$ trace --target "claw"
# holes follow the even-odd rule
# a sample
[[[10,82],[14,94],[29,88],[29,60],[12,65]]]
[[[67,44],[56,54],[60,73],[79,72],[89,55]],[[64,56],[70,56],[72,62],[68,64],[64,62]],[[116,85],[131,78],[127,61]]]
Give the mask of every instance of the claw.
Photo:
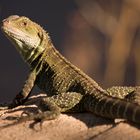
[[[5,110],[9,109],[9,104],[5,103],[4,104],[0,104],[0,110]]]
[[[32,130],[39,131],[35,129],[35,127],[38,123],[40,127],[40,130],[42,130],[43,122],[42,120],[36,120],[28,126],[30,127],[28,128],[34,129]]]
[[[28,111],[25,111],[21,113],[21,117],[30,116],[32,113]]]

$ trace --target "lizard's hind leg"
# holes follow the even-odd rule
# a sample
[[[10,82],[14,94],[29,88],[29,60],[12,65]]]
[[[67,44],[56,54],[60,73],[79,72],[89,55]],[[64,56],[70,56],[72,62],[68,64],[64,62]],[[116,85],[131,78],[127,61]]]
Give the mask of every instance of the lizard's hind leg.
[[[63,93],[56,95],[51,96],[53,97],[46,97],[40,100],[40,102],[38,106],[39,111],[38,112],[38,113],[24,112],[21,114],[26,114],[26,116],[22,115],[19,119],[18,117],[18,122],[16,123],[19,123],[27,121],[34,120],[36,122],[41,122],[41,123],[46,120],[51,120],[55,119],[59,116],[61,112],[69,112],[69,110],[72,110],[72,112],[74,107],[75,109],[75,107],[80,101],[82,97],[83,96],[79,93],[73,92],[66,92],[68,93]]]
[[[139,105],[140,105],[140,87],[139,86],[133,87],[123,87],[115,86],[110,88],[109,88],[106,90],[108,94],[108,95],[122,99],[123,99],[130,102],[135,103]]]
[[[133,103],[135,103],[139,105],[140,105],[140,87],[137,87],[134,91],[125,96],[125,99]]]

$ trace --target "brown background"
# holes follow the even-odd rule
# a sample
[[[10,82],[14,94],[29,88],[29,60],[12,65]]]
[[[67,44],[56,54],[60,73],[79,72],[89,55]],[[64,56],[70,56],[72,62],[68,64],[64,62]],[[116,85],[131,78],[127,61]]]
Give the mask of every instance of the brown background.
[[[140,85],[140,52],[139,39],[140,35],[139,30],[139,15],[140,4],[139,0],[132,0],[134,1],[126,0],[83,0],[58,0],[11,0],[13,1],[5,0],[0,0],[0,20],[14,14],[27,16],[41,25],[46,29],[47,29],[56,47],[63,54],[72,62],[78,66],[93,78],[105,88],[114,85]],[[29,70],[27,65],[23,61],[18,53],[11,43],[7,40],[0,31],[0,102],[10,101],[19,91],[24,83]]]

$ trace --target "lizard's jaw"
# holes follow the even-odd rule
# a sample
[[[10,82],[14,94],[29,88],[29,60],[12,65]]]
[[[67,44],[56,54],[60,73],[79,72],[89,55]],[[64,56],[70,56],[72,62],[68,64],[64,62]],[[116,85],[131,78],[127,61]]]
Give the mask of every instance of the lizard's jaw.
[[[2,29],[2,30],[6,36],[12,43],[16,48],[26,62],[27,60],[30,56],[32,54],[32,50],[29,45],[27,45],[21,40],[24,40],[23,36],[20,34],[21,33],[15,30],[10,28],[10,26],[6,25],[3,24]]]

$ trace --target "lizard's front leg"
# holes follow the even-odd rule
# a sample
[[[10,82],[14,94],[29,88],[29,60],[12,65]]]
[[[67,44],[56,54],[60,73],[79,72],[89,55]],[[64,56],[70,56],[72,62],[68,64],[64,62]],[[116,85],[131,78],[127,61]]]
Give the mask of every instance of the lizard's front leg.
[[[25,83],[23,88],[19,94],[17,94],[13,101],[12,102],[12,103],[6,105],[2,105],[0,108],[0,110],[13,108],[22,104],[26,101],[30,94],[32,89],[33,89],[35,83],[36,77],[36,73],[37,72],[34,71],[30,72],[30,73]]]

